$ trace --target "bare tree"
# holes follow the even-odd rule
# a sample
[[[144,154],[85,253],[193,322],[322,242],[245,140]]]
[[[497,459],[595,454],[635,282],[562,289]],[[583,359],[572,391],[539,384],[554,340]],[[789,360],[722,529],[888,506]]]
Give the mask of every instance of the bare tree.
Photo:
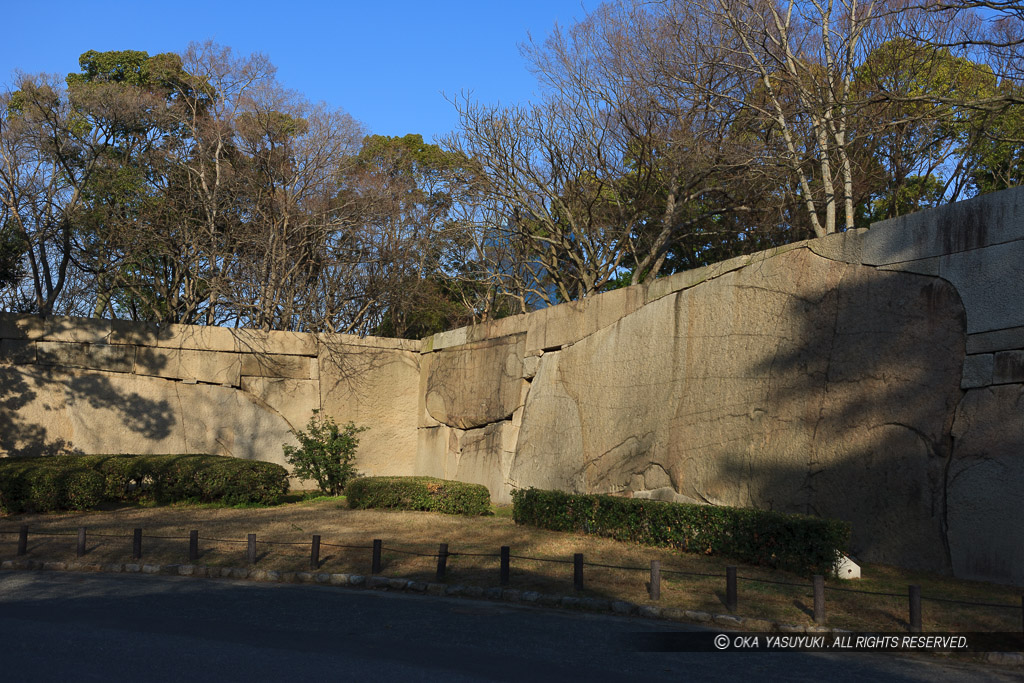
[[[447,143],[481,165],[478,202],[505,212],[490,243],[518,249],[528,245],[527,263],[537,266],[507,270],[503,279],[526,277],[535,280],[518,284],[516,296],[522,304],[528,293],[547,303],[587,297],[620,281],[626,270],[633,284],[655,278],[674,243],[698,226],[710,226],[721,216],[746,209],[745,192],[736,184],[737,170],[751,165],[757,147],[732,138],[729,133],[737,108],[728,98],[710,95],[710,88],[683,90],[666,68],[679,54],[667,54],[668,30],[683,31],[682,25],[658,24],[648,15],[625,6],[603,6],[584,21],[564,31],[557,28],[544,44],[528,44],[524,50],[545,89],[544,100],[532,106],[487,107],[464,98],[457,101],[462,130]],[[714,62],[704,61],[697,76],[709,84],[729,78]],[[696,26],[690,41],[670,44],[697,47]]]

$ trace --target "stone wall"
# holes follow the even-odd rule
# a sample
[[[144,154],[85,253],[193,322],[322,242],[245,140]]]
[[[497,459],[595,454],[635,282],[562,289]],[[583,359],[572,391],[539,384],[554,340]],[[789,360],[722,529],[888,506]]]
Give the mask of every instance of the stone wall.
[[[304,428],[315,409],[338,419],[373,426],[361,436],[360,466],[372,474],[407,473],[415,467],[419,342],[412,341],[176,325],[161,328],[119,321],[0,315],[0,454],[25,455],[60,452],[103,453],[209,453],[284,463],[282,445],[296,442],[290,431]]]
[[[176,326],[164,329],[107,321],[0,316],[0,452],[207,452],[280,462],[291,429],[303,426],[314,409],[371,427],[361,438],[360,469],[369,474],[425,474],[486,484],[495,500],[507,502],[513,489],[530,486],[809,513],[852,521],[854,554],[864,560],[1024,584],[1024,277],[1024,189],[1018,189],[728,261],[576,302],[413,341]]]
[[[821,239],[803,242],[660,279],[648,287],[633,287],[484,325],[445,332],[423,341],[417,472],[486,484],[497,500],[508,501],[512,489],[532,486],[670,500],[746,506],[837,517],[853,522],[853,552],[864,560],[954,573],[958,576],[1024,583],[1024,270],[1024,190],[1011,190]]]

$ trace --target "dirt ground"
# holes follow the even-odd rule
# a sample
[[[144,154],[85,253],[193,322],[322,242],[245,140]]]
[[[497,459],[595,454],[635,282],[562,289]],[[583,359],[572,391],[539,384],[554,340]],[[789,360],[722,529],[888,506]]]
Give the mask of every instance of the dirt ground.
[[[725,614],[725,566],[738,564],[728,558],[703,556],[515,525],[508,509],[497,509],[495,515],[471,518],[420,512],[348,510],[341,499],[321,499],[266,508],[235,509],[193,506],[133,507],[105,511],[0,517],[0,560],[15,559],[19,526],[29,525],[28,559],[66,561],[76,559],[77,527],[87,528],[85,563],[131,562],[133,528],[143,528],[143,562],[167,564],[188,562],[188,531],[199,530],[200,563],[212,566],[246,566],[247,534],[257,534],[257,568],[284,571],[309,571],[312,535],[321,535],[320,572],[370,574],[373,539],[383,540],[382,575],[434,581],[439,543],[448,543],[447,582],[488,587],[499,585],[499,547],[511,547],[511,587],[563,595],[573,594],[573,553],[585,555],[584,595]],[[925,631],[1021,631],[1021,588],[967,581],[869,564],[858,581],[827,580],[828,626],[856,630],[902,631],[908,627],[908,584],[921,585]],[[813,600],[810,579],[763,568],[739,565],[738,616],[811,625]],[[648,588],[650,560],[659,560],[662,568],[661,598],[656,604],[649,599]],[[933,598],[997,604],[1002,607],[979,607],[940,602]],[[845,592],[849,589],[894,594],[890,597]]]

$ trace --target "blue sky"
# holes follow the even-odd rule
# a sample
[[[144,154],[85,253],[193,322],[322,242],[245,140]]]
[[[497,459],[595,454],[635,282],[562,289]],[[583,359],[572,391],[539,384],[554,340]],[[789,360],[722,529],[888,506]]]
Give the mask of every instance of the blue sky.
[[[378,135],[422,134],[427,141],[454,128],[458,121],[453,106],[442,97],[470,90],[478,101],[510,103],[528,100],[537,88],[517,47],[531,32],[535,40],[545,37],[556,22],[567,26],[598,4],[592,0],[545,0],[401,2],[378,0],[327,2],[242,2],[219,0],[174,2],[84,2],[8,0],[3,12],[6,29],[0,44],[0,81],[7,84],[15,70],[64,74],[78,70],[78,55],[88,50],[143,50],[152,53],[183,50],[190,41],[213,40],[240,53],[263,52],[278,68],[278,81],[310,98],[344,109]]]

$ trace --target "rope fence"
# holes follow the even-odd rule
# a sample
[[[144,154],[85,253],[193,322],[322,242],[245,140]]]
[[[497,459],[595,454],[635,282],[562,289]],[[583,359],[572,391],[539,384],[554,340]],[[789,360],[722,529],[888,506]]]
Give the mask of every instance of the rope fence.
[[[652,561],[650,567],[627,566],[592,562],[585,563],[582,554],[575,554],[572,559],[535,557],[511,554],[509,546],[501,546],[499,553],[463,552],[449,551],[447,543],[439,543],[438,552],[430,553],[383,545],[383,541],[376,538],[370,546],[321,542],[320,535],[313,535],[310,542],[257,539],[255,534],[248,534],[246,539],[228,539],[199,536],[198,530],[191,530],[188,536],[175,536],[147,534],[144,539],[188,542],[188,560],[195,563],[199,556],[199,543],[216,544],[246,544],[248,562],[254,566],[259,560],[256,551],[257,543],[263,546],[310,547],[310,569],[315,570],[320,567],[319,551],[321,547],[372,552],[371,574],[379,574],[383,568],[383,552],[407,556],[437,559],[436,577],[440,583],[446,580],[448,558],[458,557],[498,559],[501,586],[510,585],[510,560],[573,565],[573,586],[576,591],[584,590],[584,567],[636,572],[649,572],[648,593],[651,600],[660,600],[661,574],[680,576],[721,579],[721,574],[694,572],[661,567],[660,561]],[[739,581],[811,590],[814,600],[813,618],[818,625],[825,625],[825,592],[846,593],[909,600],[909,631],[921,632],[921,601],[980,608],[1014,610],[1021,613],[1024,632],[1024,595],[1020,604],[992,603],[921,595],[920,586],[909,585],[905,594],[826,586],[822,575],[815,575],[810,584],[742,576],[738,576],[734,566],[726,567],[726,607],[731,611],[737,610]],[[135,528],[131,536],[113,533],[89,532],[85,526],[74,530],[48,529],[31,530],[32,536],[55,537],[77,537],[77,553],[79,557],[87,554],[87,537],[132,540],[132,559],[141,559],[143,537],[142,528]],[[29,526],[23,525],[17,530],[0,530],[0,536],[17,536],[17,557],[28,553]]]

